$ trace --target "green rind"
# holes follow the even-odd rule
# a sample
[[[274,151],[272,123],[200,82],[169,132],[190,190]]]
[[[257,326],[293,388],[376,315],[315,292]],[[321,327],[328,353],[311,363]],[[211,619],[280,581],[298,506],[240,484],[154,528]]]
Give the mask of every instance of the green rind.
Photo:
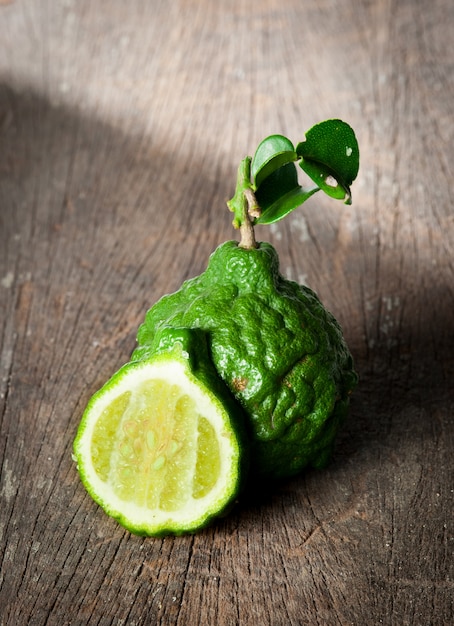
[[[179,291],[164,297],[151,308],[138,332],[138,346],[132,358],[141,358],[149,353],[156,334],[163,326],[190,327],[201,329],[207,334],[211,358],[218,373],[245,411],[251,444],[251,470],[256,474],[279,478],[295,474],[308,465],[319,466],[326,463],[337,432],[346,415],[349,396],[357,381],[350,354],[337,321],[324,307],[313,291],[281,277],[277,253],[270,244],[263,243],[255,250],[244,250],[234,242],[225,242],[214,252],[204,273],[184,283]]]

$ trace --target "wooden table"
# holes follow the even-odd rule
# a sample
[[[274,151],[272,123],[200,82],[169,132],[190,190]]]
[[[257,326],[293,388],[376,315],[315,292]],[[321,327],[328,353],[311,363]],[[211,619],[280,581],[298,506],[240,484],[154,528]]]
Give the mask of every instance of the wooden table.
[[[452,206],[454,123],[454,4],[448,0],[356,0],[336,1],[266,0],[260,3],[196,1],[161,2],[0,0],[0,393],[1,541],[0,624],[195,625],[385,625],[438,626],[454,623],[454,417],[454,212]],[[298,143],[313,123],[338,116],[355,127],[361,149],[361,167],[350,208],[318,195],[276,226],[257,228],[258,239],[271,241],[280,253],[282,274],[312,286],[341,323],[362,378],[330,467],[292,479],[260,501],[243,500],[227,519],[193,537],[154,539],[133,537],[103,513],[84,491],[71,456],[73,439],[88,397],[130,356],[144,312],[162,295],[203,270],[218,243],[237,237],[224,201],[233,194],[237,164],[269,133],[283,133]]]

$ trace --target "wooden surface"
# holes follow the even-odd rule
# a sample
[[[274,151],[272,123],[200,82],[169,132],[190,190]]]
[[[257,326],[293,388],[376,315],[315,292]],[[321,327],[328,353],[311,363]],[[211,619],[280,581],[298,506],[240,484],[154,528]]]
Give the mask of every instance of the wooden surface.
[[[440,626],[454,623],[453,509],[454,497],[454,212],[452,203],[454,126],[454,4],[448,0],[351,0],[177,1],[2,0],[0,4],[0,508],[0,624],[195,625],[347,625]],[[236,237],[224,201],[233,193],[237,164],[266,135],[279,132],[299,142],[310,125],[331,116],[347,120],[356,130],[363,157],[350,208],[318,195],[276,227],[258,229],[257,238],[271,241],[279,251],[283,274],[311,285],[342,324],[361,376],[348,422],[339,439],[332,464],[325,471],[309,471],[259,501],[244,500],[229,517],[195,537],[148,539],[131,536],[101,511],[83,490],[71,457],[72,443],[83,408],[92,393],[131,355],[139,322],[156,299],[204,269],[209,255],[220,242]]]

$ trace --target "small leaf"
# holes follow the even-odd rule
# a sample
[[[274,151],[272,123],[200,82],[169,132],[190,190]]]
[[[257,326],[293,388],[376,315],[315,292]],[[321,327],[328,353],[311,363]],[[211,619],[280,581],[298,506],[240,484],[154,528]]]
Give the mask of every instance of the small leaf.
[[[351,195],[350,188],[343,185],[331,170],[324,165],[313,161],[302,159],[299,164],[300,166],[306,173],[317,185],[320,189],[324,191],[327,195],[336,199],[343,200],[347,204],[351,204]]]
[[[300,165],[312,180],[329,195],[335,198],[344,199],[347,203],[351,203],[350,185],[357,176],[359,167],[359,149],[354,132],[350,126],[341,120],[336,119],[325,121],[312,127],[306,134],[306,140],[298,145],[296,149],[298,156],[302,158]]]
[[[251,176],[254,189],[258,189],[265,179],[277,170],[288,163],[295,161],[298,158],[293,145],[290,140],[281,135],[271,135],[263,140],[259,145],[252,160],[251,169]]]
[[[316,192],[320,190],[317,186],[309,190],[302,189],[300,186],[289,192],[267,207],[258,220],[254,223],[264,225],[276,222],[283,218],[292,211],[297,208]]]
[[[262,212],[261,216],[254,222],[257,224],[269,224],[278,221],[302,204],[314,193],[318,191],[318,187],[311,190],[303,190],[298,182],[298,177],[296,168],[294,163],[288,163],[276,170],[265,179],[257,191],[255,195]]]

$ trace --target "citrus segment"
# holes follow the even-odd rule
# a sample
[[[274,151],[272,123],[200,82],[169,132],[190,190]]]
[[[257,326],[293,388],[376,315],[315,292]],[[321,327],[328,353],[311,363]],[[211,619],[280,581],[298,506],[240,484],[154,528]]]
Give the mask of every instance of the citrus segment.
[[[207,419],[202,417],[199,421],[198,426],[198,442],[196,471],[193,486],[193,498],[199,498],[204,497],[213,487],[220,470],[220,453],[215,431]]]
[[[75,454],[81,477],[89,493],[106,511],[132,532],[150,535],[180,534],[197,530],[223,511],[236,497],[240,483],[243,458],[240,442],[223,399],[211,389],[205,378],[192,371],[188,360],[183,357],[178,358],[174,353],[157,355],[147,360],[127,364],[92,398],[84,414],[74,445]]]

